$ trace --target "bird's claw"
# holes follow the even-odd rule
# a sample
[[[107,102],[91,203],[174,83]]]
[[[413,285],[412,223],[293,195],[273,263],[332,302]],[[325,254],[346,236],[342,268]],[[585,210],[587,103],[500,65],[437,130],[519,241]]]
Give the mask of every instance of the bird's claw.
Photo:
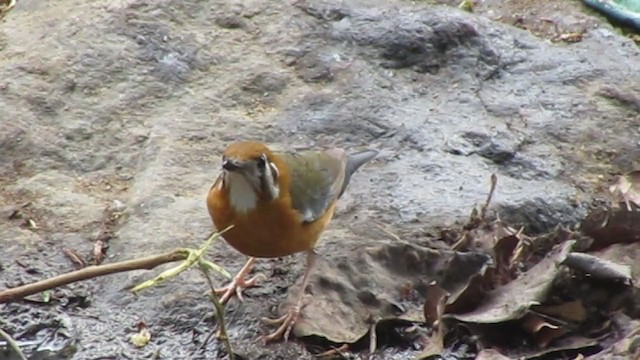
[[[283,339],[285,343],[287,342],[291,331],[299,315],[300,309],[296,306],[285,315],[281,317],[276,319],[265,318],[261,319],[266,323],[270,325],[280,325],[275,331],[267,335],[261,336],[260,338],[265,344],[272,341],[275,341],[281,338]]]
[[[232,281],[227,285],[221,288],[214,289],[216,294],[220,295],[220,304],[225,304],[235,294],[242,303],[244,300],[242,293],[243,289],[256,286],[256,283],[261,280],[265,280],[267,279],[265,275],[260,273],[245,281],[243,276],[238,276],[234,277]]]
[[[310,298],[305,297],[305,298],[290,309],[287,314],[279,318],[274,319],[268,318],[263,318],[262,320],[269,325],[280,325],[275,331],[270,334],[259,337],[265,344],[271,341],[274,341],[282,338],[286,344],[294,325],[298,318],[302,309],[310,303]]]

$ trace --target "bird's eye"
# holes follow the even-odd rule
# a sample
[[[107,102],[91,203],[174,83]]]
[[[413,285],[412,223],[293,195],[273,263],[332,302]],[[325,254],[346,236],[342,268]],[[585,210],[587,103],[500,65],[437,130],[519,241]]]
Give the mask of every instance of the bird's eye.
[[[257,161],[257,165],[259,169],[259,170],[263,171],[265,169],[267,161],[267,156],[264,154],[260,156]]]

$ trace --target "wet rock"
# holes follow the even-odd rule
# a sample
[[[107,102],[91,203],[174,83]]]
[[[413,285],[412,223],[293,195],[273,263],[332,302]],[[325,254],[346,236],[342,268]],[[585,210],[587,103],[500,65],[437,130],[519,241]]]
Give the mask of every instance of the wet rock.
[[[275,73],[267,72],[260,72],[260,73],[252,75],[247,78],[246,83],[241,86],[243,90],[258,94],[271,93],[281,93],[286,87],[288,80],[286,74],[274,72]]]
[[[295,66],[303,81],[310,83],[332,81],[334,77],[331,66],[332,60],[329,55],[321,54],[314,52],[309,52],[300,56],[295,62]]]
[[[215,24],[221,27],[229,29],[237,29],[245,27],[245,21],[240,15],[236,14],[225,14],[215,18]]]

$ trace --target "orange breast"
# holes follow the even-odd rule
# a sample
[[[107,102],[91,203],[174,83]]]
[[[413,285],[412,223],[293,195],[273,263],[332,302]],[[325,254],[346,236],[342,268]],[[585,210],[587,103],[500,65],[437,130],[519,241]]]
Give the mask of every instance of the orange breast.
[[[238,251],[248,256],[264,258],[282,257],[314,248],[322,232],[329,223],[335,210],[335,204],[331,205],[324,215],[313,223],[302,224],[296,211],[291,208],[290,201],[286,196],[270,202],[260,201],[256,209],[243,213],[237,213],[230,205],[227,192],[214,185],[207,196],[207,206],[211,217],[217,229],[221,230],[233,224],[234,227],[222,235],[225,240]]]

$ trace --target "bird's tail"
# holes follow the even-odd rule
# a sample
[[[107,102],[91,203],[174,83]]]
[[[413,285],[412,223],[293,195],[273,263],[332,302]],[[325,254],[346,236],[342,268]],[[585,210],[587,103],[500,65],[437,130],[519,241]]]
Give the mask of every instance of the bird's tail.
[[[349,182],[352,175],[363,165],[369,161],[377,155],[378,151],[369,149],[361,152],[347,155],[347,162],[345,170],[345,174],[344,185],[340,194],[341,196]]]
[[[345,172],[346,170],[346,175],[350,177],[356,171],[364,164],[369,161],[377,155],[379,151],[373,150],[366,150],[364,151],[348,155],[346,167]]]

